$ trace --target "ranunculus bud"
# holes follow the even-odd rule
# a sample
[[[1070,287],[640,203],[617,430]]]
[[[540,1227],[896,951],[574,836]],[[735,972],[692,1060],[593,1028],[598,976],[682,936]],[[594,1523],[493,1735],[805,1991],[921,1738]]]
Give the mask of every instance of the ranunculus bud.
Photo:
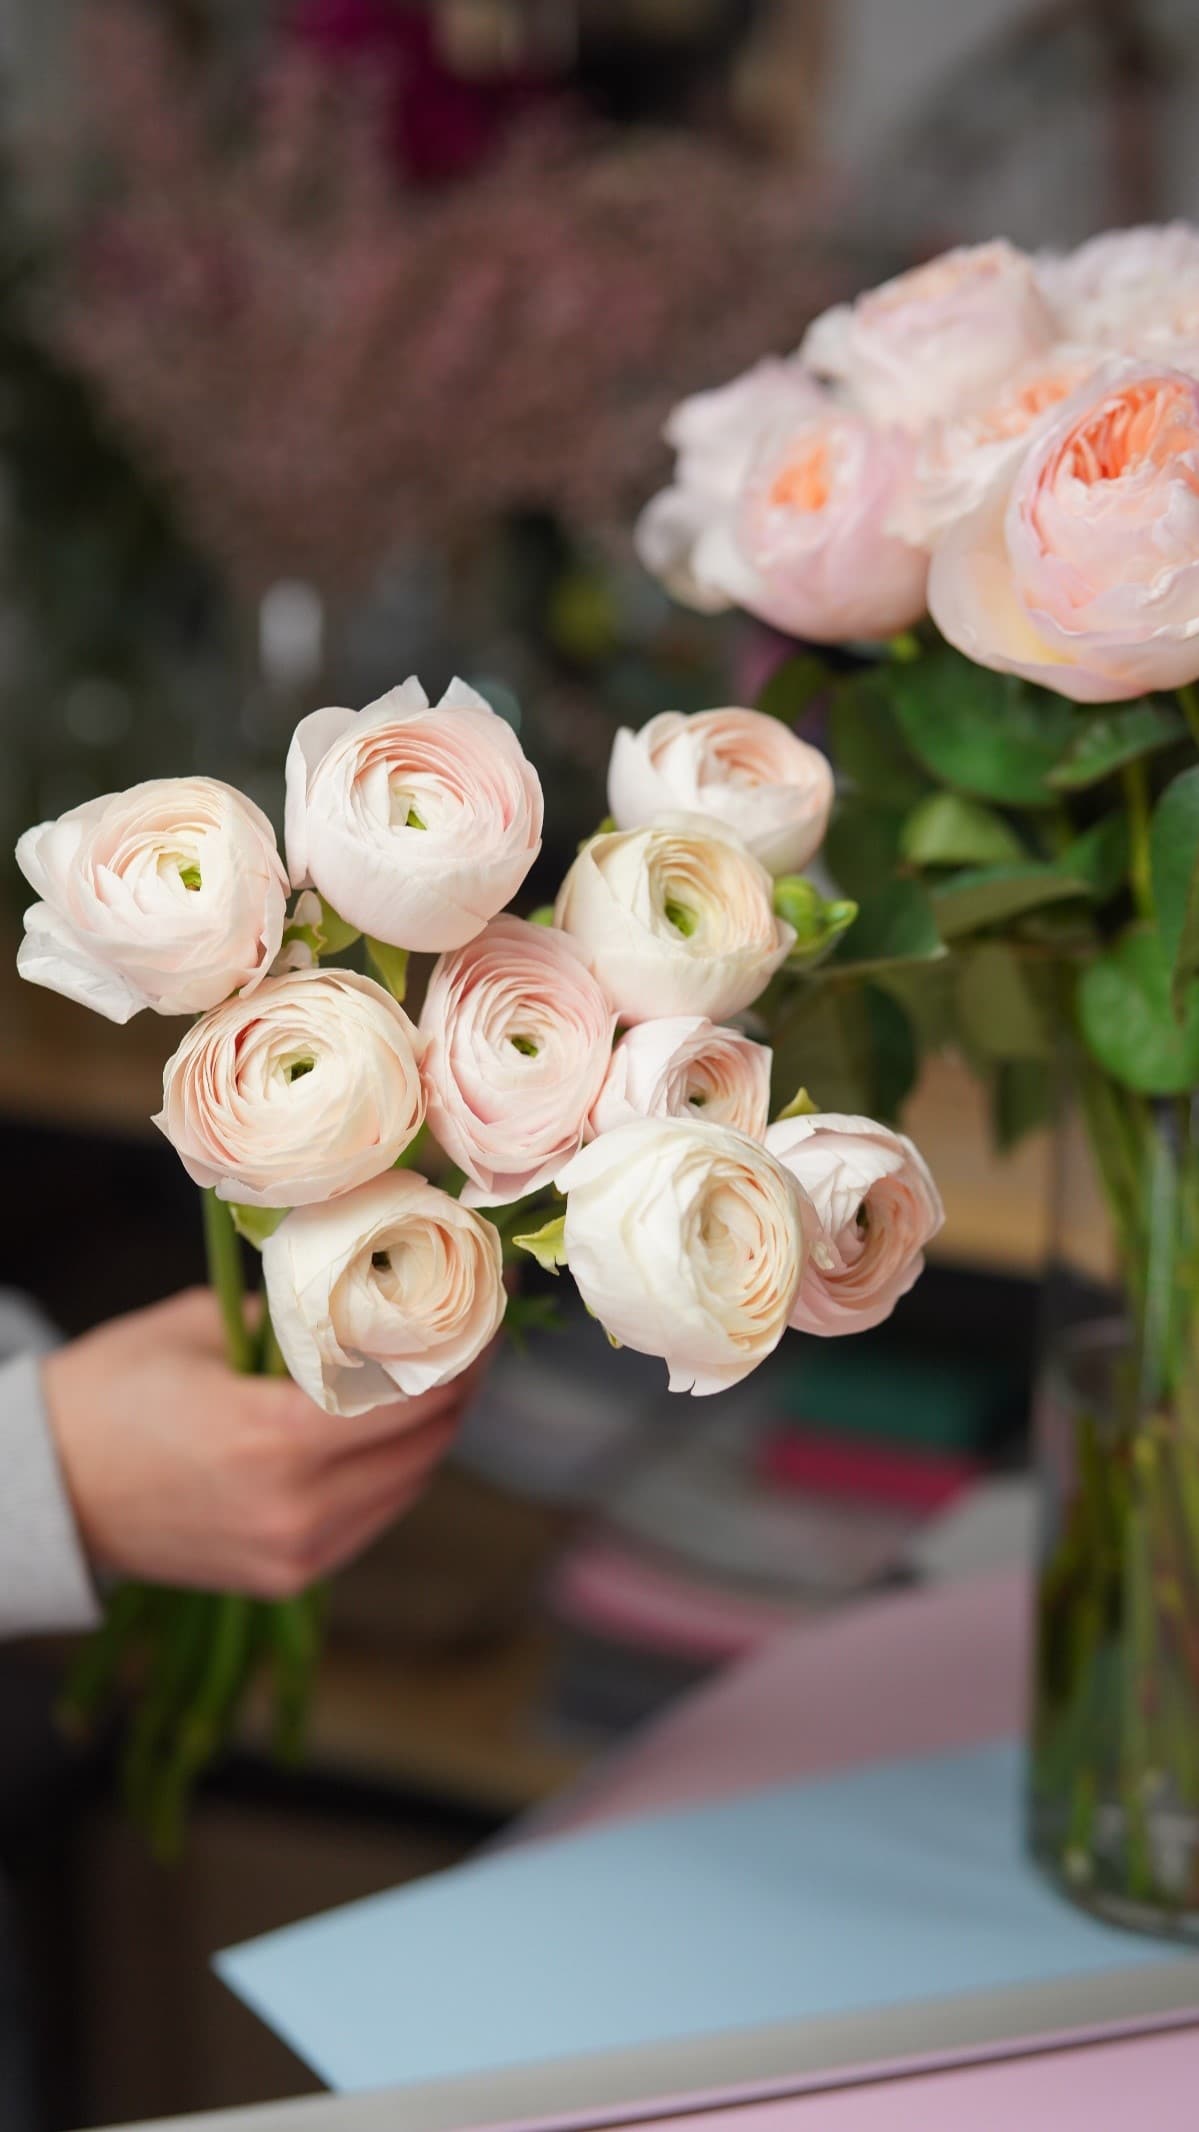
[[[19,974],[121,1023],[145,1007],[166,1015],[201,1013],[240,989],[250,990],[264,978],[281,943],[288,887],[270,823],[260,809],[233,788],[210,778],[153,779],[90,801],[24,832],[17,845],[17,862],[41,900],[27,911],[18,961]]]
[[[731,832],[697,817],[681,816],[648,828],[599,835],[584,846],[562,885],[555,909],[556,923],[574,937],[616,1013],[625,1021],[638,1022],[666,1015],[701,1014],[720,1021],[752,1004],[786,956],[795,935],[773,912],[771,878]]]
[[[459,1377],[485,1348],[502,1322],[505,1306],[500,1235],[492,1225],[411,1170],[393,1170],[326,1204],[296,1208],[262,1246],[263,1267],[272,1324],[288,1369],[310,1398],[327,1413],[354,1416],[402,1395],[414,1397]]]
[[[731,828],[773,876],[801,870],[823,843],[834,796],[833,773],[827,757],[774,718],[750,709],[728,708],[694,713],[662,712],[635,733],[626,728],[616,733],[607,781],[609,806],[618,829],[641,827],[661,815],[683,811],[710,816]]]
[[[819,1218],[820,1234],[809,1257],[789,1322],[799,1330],[825,1335],[857,1333],[883,1322],[923,1271],[923,1249],[944,1223],[943,1207],[927,1164],[908,1138],[868,1119],[833,1113],[816,1113],[783,1120],[769,1127],[765,1144],[809,1196]]]
[[[467,1203],[488,1205],[512,1202],[545,1185],[581,1143],[585,1121],[610,1062],[614,1014],[573,939],[562,932],[507,916],[493,920],[475,940],[439,961],[430,982],[421,1016],[430,1127],[441,1145],[472,1181],[462,1196]]]
[[[379,984],[347,970],[308,968],[268,979],[254,995],[227,1001],[193,1026],[164,1070],[163,1110],[154,1120],[174,1146],[193,1181],[230,1201],[261,1207],[291,1207],[332,1198],[391,1168],[421,1128],[425,1107],[419,1068],[420,1038],[403,1010]]]
[[[470,688],[455,679],[435,709],[413,678],[360,712],[328,707],[300,721],[287,760],[286,845],[292,885],[314,885],[341,917],[370,936],[401,949],[438,952],[464,945],[514,896],[540,849],[543,807],[540,783],[511,728]]]
[[[573,1159],[556,1181],[565,1194],[564,1256],[586,1305],[618,1343],[667,1361],[671,1390],[713,1394],[742,1381],[777,1345],[788,1322],[818,1226],[814,1209],[786,1170],[761,1146],[735,1130],[685,1119],[627,1123],[593,1141]]]

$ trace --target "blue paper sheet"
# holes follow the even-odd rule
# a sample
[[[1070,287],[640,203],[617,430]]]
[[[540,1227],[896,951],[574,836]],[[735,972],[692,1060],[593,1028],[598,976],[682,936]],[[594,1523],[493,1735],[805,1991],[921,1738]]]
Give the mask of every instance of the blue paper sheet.
[[[1023,1756],[1014,1742],[965,1753],[854,1769],[829,1778],[512,1849],[281,1931],[218,1957],[218,1973],[335,2090],[406,2084],[645,2044],[1168,1960],[1169,1949],[1099,1924],[1054,1895],[1025,1860],[1022,1843]]]

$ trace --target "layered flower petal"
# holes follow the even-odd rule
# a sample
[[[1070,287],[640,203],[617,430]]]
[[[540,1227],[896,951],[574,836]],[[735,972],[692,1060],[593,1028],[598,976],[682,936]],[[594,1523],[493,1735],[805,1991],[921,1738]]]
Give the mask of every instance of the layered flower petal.
[[[636,732],[621,728],[614,741],[608,779],[608,807],[619,829],[641,827],[662,814],[684,812],[708,815],[732,828],[772,875],[799,872],[823,843],[834,796],[833,773],[826,757],[775,719],[750,709],[726,708],[691,714],[664,712]]]
[[[793,1305],[790,1322],[798,1330],[827,1335],[857,1333],[883,1322],[923,1271],[923,1249],[943,1225],[944,1211],[928,1166],[910,1139],[868,1119],[833,1113],[820,1113],[778,1122],[768,1129],[765,1144],[807,1194],[819,1218],[819,1231]]]

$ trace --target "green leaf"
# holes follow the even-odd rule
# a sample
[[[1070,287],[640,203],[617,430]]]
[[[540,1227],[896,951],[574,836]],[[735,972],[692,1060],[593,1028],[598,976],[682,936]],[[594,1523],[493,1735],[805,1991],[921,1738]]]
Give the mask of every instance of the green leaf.
[[[932,903],[936,924],[943,938],[950,941],[988,926],[1003,923],[1037,907],[1057,901],[1089,895],[1087,880],[1069,876],[1057,864],[1026,861],[1018,865],[973,869],[955,875],[933,891]]]
[[[878,893],[883,883],[899,870],[902,820],[897,813],[859,798],[841,799],[834,811],[821,854],[840,890],[860,902]]]
[[[371,937],[366,938],[366,949],[368,960],[378,979],[397,1001],[402,1004],[406,991],[409,951],[395,947]]]
[[[839,685],[828,713],[829,750],[842,776],[863,797],[892,810],[903,810],[916,805],[928,790],[928,780],[914,761],[897,724],[891,699],[892,678],[886,669],[875,667]]]
[[[881,881],[875,893],[860,903],[857,919],[824,968],[831,972],[862,974],[896,964],[928,962],[947,954],[928,896],[919,882],[897,878]]]
[[[1129,834],[1127,817],[1122,813],[1113,813],[1077,838],[1054,863],[1064,877],[1085,882],[1090,898],[1099,903],[1106,902],[1124,889],[1129,859]]]
[[[1039,996],[1036,981],[1026,959],[1004,941],[985,941],[969,948],[959,959],[957,1001],[960,1032],[968,1049],[984,1058],[1007,1062],[1051,1059],[1054,1051],[1049,1001]]]
[[[1176,711],[1147,700],[1089,717],[1050,776],[1050,782],[1057,791],[1082,790],[1111,775],[1133,759],[1175,743],[1186,731],[1185,722]]]
[[[819,1105],[815,1103],[804,1087],[800,1087],[788,1104],[778,1111],[775,1122],[781,1122],[793,1118],[819,1114]]]
[[[776,914],[793,927],[797,938],[787,957],[787,968],[812,968],[827,956],[837,941],[853,923],[858,914],[858,905],[850,899],[826,901],[814,884],[801,876],[780,876],[774,882],[773,903]]]
[[[552,1219],[536,1232],[513,1237],[512,1241],[515,1246],[529,1253],[546,1272],[556,1274],[561,1266],[566,1264],[564,1236],[565,1214]]]
[[[1011,1060],[1000,1063],[995,1074],[992,1089],[992,1128],[997,1147],[1001,1153],[1008,1153],[1029,1133],[1044,1128],[1054,1117],[1056,1091],[1054,1074],[1051,1066],[1032,1060]]]
[[[1076,714],[1072,705],[1059,696],[979,666],[946,648],[928,658],[892,670],[892,688],[899,724],[912,753],[937,780],[966,795],[1004,805],[1048,808],[1056,800],[1049,779],[1075,736]]]
[[[1150,835],[1151,878],[1164,958],[1171,972],[1175,1011],[1182,1006],[1182,987],[1199,966],[1199,768],[1191,768],[1174,779],[1161,796],[1153,816]]]
[[[1078,989],[1079,1020],[1088,1048],[1105,1071],[1126,1086],[1148,1095],[1186,1094],[1199,1084],[1199,987],[1189,984],[1182,998],[1183,1015],[1180,1022],[1174,1011],[1172,966],[1159,933],[1144,927],[1127,931],[1110,950],[1083,972]]]
[[[896,1117],[917,1076],[918,1056],[910,1023],[900,1004],[873,984],[803,986],[772,1029],[773,1062],[772,1077],[773,1101],[781,1104],[800,1081],[814,1093],[809,1099],[819,1108],[889,1119]]]
[[[261,1250],[264,1243],[282,1223],[290,1210],[286,1208],[260,1208],[229,1202],[229,1209],[236,1231],[256,1249]]]
[[[1026,854],[1018,837],[1002,816],[982,804],[947,791],[928,795],[905,821],[902,837],[903,857],[917,866],[965,866],[998,864],[1022,860]]]
[[[831,684],[831,676],[823,662],[811,654],[803,653],[787,659],[770,678],[758,697],[757,709],[792,727],[806,714],[821,695],[827,692]]]

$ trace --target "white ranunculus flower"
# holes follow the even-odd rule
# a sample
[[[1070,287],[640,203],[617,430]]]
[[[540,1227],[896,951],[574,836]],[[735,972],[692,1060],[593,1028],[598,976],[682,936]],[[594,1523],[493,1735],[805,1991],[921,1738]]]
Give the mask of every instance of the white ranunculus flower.
[[[269,978],[251,998],[237,998],[215,1009],[193,1026],[164,1070],[163,1110],[154,1120],[177,1150],[191,1179],[227,1200],[260,1207],[291,1207],[340,1196],[392,1166],[418,1133],[426,1111],[419,1066],[421,1040],[403,1009],[379,984],[347,970],[308,968]]]
[[[289,1371],[311,1399],[327,1413],[352,1416],[402,1396],[415,1397],[461,1375],[495,1336],[506,1309],[500,1236],[492,1225],[411,1170],[393,1170],[326,1204],[296,1208],[262,1247],[263,1269],[272,1324]]]
[[[420,1015],[430,1127],[442,1147],[471,1181],[462,1197],[467,1204],[495,1205],[512,1202],[544,1186],[581,1143],[586,1118],[609,1065],[614,1024],[613,1013],[574,940],[560,931],[506,916],[495,919],[471,943],[438,961]]]
[[[786,1328],[818,1225],[813,1207],[788,1173],[760,1144],[731,1129],[688,1119],[631,1122],[602,1135],[576,1155],[556,1180],[566,1195],[564,1255],[584,1302],[616,1342],[667,1361],[671,1390],[710,1395],[740,1382],[774,1349]]]
[[[619,829],[639,828],[664,814],[681,811],[710,816],[731,828],[772,875],[799,872],[816,853],[824,839],[834,795],[833,773],[827,757],[774,718],[750,709],[730,707],[691,714],[663,712],[635,732],[626,728],[616,733],[607,780],[609,809]]]
[[[543,815],[542,788],[514,733],[477,693],[456,679],[435,708],[413,678],[360,712],[328,707],[304,719],[296,729],[287,758],[286,846],[293,887],[314,885],[344,920],[387,944],[417,951],[439,952],[464,945],[515,895],[540,850]]]
[[[796,1329],[823,1335],[852,1334],[882,1323],[923,1271],[923,1249],[941,1228],[945,1212],[926,1162],[909,1138],[869,1119],[831,1112],[779,1121],[767,1130],[766,1145],[810,1197],[819,1218],[821,1233],[806,1267],[789,1321]]]
[[[733,1028],[717,1025],[703,1017],[670,1017],[641,1023],[628,1031],[617,1043],[588,1125],[593,1136],[640,1118],[700,1117],[706,1123],[728,1126],[759,1140],[765,1135],[769,1112],[771,1051]]]
[[[602,834],[585,844],[559,890],[554,921],[577,942],[614,1010],[624,1021],[637,1022],[665,1015],[701,1014],[720,1021],[754,1003],[794,943],[794,930],[773,913],[771,877],[728,829],[701,817],[678,816],[642,829]]]
[[[193,777],[145,781],[119,793],[99,797],[24,832],[17,845],[17,863],[41,900],[28,910],[17,964],[21,975],[122,1024],[145,1007],[166,1015],[201,1013],[239,990],[250,990],[262,980],[281,944],[288,883],[270,823],[260,809],[235,789],[211,778]]]

